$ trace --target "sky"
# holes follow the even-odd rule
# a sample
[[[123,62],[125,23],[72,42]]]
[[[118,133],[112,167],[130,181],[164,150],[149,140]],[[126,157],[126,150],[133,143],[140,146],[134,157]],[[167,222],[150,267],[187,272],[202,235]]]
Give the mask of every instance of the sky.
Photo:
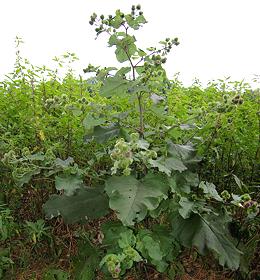
[[[52,59],[67,52],[74,52],[80,59],[74,66],[76,73],[82,74],[82,70],[90,63],[94,65],[111,66],[117,66],[113,48],[107,48],[106,36],[102,36],[96,40],[93,27],[89,25],[89,17],[94,12],[107,15],[113,13],[116,9],[120,9],[124,12],[129,12],[133,4],[141,4],[144,15],[148,22],[143,28],[137,31],[136,36],[139,46],[143,48],[157,45],[159,41],[169,37],[179,37],[180,46],[174,48],[170,54],[165,66],[170,80],[179,71],[181,80],[186,84],[190,84],[196,78],[205,83],[210,80],[222,79],[229,76],[234,80],[244,80],[251,82],[255,75],[260,75],[260,18],[259,14],[260,8],[260,0],[162,0],[158,1],[144,0],[135,1],[122,0],[0,0],[0,80],[2,80],[5,74],[12,71],[15,60],[15,45],[14,41],[16,36],[22,37],[24,42],[21,48],[21,54],[33,64],[39,66],[44,65],[52,67]]]

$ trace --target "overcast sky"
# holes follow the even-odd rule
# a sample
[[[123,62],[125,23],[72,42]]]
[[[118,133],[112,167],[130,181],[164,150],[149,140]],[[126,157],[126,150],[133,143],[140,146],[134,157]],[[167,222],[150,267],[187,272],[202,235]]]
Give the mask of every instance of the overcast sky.
[[[15,47],[14,40],[17,35],[23,38],[22,55],[30,60],[31,64],[51,66],[52,57],[61,55],[67,52],[75,52],[80,60],[75,66],[79,73],[90,63],[95,65],[114,66],[116,62],[113,49],[107,47],[105,36],[98,40],[94,40],[95,34],[92,27],[88,24],[90,15],[94,12],[107,15],[118,9],[129,12],[132,4],[141,4],[148,24],[137,32],[136,38],[140,41],[140,47],[155,45],[159,41],[168,37],[178,37],[181,44],[172,51],[168,59],[166,66],[169,78],[172,78],[175,73],[180,72],[180,76],[184,83],[190,83],[196,76],[204,83],[209,80],[230,76],[236,80],[245,79],[250,82],[255,74],[260,74],[260,0],[162,0],[158,1],[144,0],[137,1],[121,0],[0,0],[0,14],[0,45],[1,49],[0,56],[0,77],[12,71],[15,58]]]

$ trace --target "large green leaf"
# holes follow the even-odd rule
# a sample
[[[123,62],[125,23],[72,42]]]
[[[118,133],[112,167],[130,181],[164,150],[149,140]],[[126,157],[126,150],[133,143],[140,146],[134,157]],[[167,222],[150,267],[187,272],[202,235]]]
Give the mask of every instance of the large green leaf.
[[[105,246],[108,253],[116,253],[120,251],[121,249],[118,244],[119,238],[122,235],[126,234],[132,236],[133,236],[133,231],[130,229],[122,225],[122,223],[120,222],[109,221],[101,226],[102,234],[103,232],[104,236],[102,243]]]
[[[131,71],[131,67],[122,67],[121,69],[117,71],[116,76],[123,77],[123,76]]]
[[[105,97],[110,97],[115,95],[117,96],[121,96],[126,94],[127,93],[128,85],[129,82],[125,79],[124,79],[120,76],[117,76],[113,77],[109,77],[105,80],[104,84],[100,89],[100,94]]]
[[[19,176],[14,170],[12,173],[15,183],[20,187],[24,185],[25,184],[29,183],[33,176],[40,174],[41,170],[39,167],[35,166],[34,169],[30,170],[29,170],[23,174],[19,174]]]
[[[125,20],[121,17],[121,13],[118,9],[118,11],[116,11],[116,15],[110,22],[111,26],[116,29],[118,29],[124,21]]]
[[[106,121],[105,119],[101,118],[97,118],[97,119],[92,116],[93,115],[88,115],[84,118],[83,123],[83,124],[87,131],[88,130],[92,129],[96,126],[104,124]]]
[[[217,223],[212,216],[203,217],[198,214],[193,214],[187,219],[182,218],[180,215],[175,215],[172,222],[173,233],[176,238],[186,247],[197,247],[199,253],[204,254],[208,252],[209,250],[214,252],[218,257],[219,262],[221,266],[226,266],[231,269],[236,269],[239,267],[240,257],[241,253],[228,238],[228,234],[224,227],[223,223],[220,223],[220,218]]]
[[[197,164],[199,161],[200,163],[200,159],[197,155],[196,157],[196,150],[193,145],[189,144],[183,145],[175,144],[171,141],[168,141],[168,151],[171,157],[182,160],[185,166]]]
[[[125,16],[127,22],[129,26],[133,28],[134,30],[138,30],[142,23],[146,23],[146,22],[145,18],[141,15],[136,18],[132,17],[133,16],[129,14]]]
[[[185,160],[191,157],[192,156],[194,156],[195,150],[193,146],[188,144],[186,145],[181,145],[172,143],[174,142],[168,141],[168,152],[173,156],[177,158],[179,158]]]
[[[175,249],[174,239],[171,235],[169,230],[165,226],[155,225],[152,230],[142,229],[138,231],[137,237],[137,241],[136,246],[137,250],[141,252],[141,253],[144,258],[149,260],[152,264],[156,266],[157,270],[161,272],[164,272],[168,265],[167,261],[171,261],[175,257],[172,253],[173,249]],[[177,254],[180,252],[177,250]]]
[[[159,205],[162,199],[167,198],[168,185],[166,181],[162,176],[153,174],[148,174],[144,179],[140,180],[135,179],[135,177],[131,176],[124,176],[118,177],[114,176],[110,178],[106,181],[106,185],[105,189],[109,197],[109,204],[112,209],[116,211],[118,217],[124,225],[133,225],[137,222],[142,221],[146,216],[148,211],[156,209]]]
[[[166,157],[162,157],[156,160],[150,160],[149,163],[150,163],[152,167],[158,168],[159,171],[164,173],[168,175],[169,176],[171,175],[172,171],[177,171],[181,172],[188,169],[187,168],[183,163],[182,160],[177,158],[172,157],[164,158]]]
[[[87,222],[90,220],[102,217],[108,213],[108,198],[102,190],[102,188],[87,188],[81,189],[72,196],[60,195],[51,195],[48,201],[44,204],[43,209],[45,213],[47,218],[51,219],[60,215],[64,218],[65,223],[71,224],[78,222]]]
[[[91,280],[95,279],[96,275],[96,271],[99,265],[100,259],[99,253],[97,249],[86,239],[85,239],[79,243],[77,255],[74,259],[74,272],[75,280]]]
[[[191,201],[189,200],[185,197],[181,197],[180,202],[179,200],[179,205],[181,206],[178,211],[179,211],[179,214],[185,219],[189,217],[192,212],[192,209],[193,211],[196,204],[194,201]]]
[[[94,127],[94,129],[92,133],[86,135],[84,139],[87,143],[93,140],[97,141],[96,142],[101,144],[111,139],[120,135],[123,133],[123,132],[119,124],[113,124],[109,126],[98,126]]]
[[[77,175],[73,175],[67,174],[66,175],[58,176],[55,177],[55,188],[58,190],[64,190],[64,194],[68,196],[74,195],[72,194],[78,189],[80,189],[83,185],[83,181],[81,177]]]
[[[115,53],[118,61],[121,63],[129,60],[129,58],[135,54],[137,50],[135,43],[136,40],[134,36],[126,35],[125,37],[118,41],[116,45],[116,49]]]
[[[73,164],[74,163],[74,159],[71,157],[69,157],[65,160],[61,160],[63,159],[57,158],[55,160],[55,165],[58,167],[62,167],[60,168],[64,169]]]
[[[69,278],[69,273],[64,271],[60,269],[50,269],[44,274],[43,279],[44,280],[68,280]]]
[[[208,198],[212,198],[218,201],[223,201],[223,200],[219,195],[216,189],[216,186],[212,183],[207,182],[203,181],[201,183],[200,181],[199,188],[202,189],[204,193]]]
[[[173,171],[183,172],[183,171],[187,170],[189,165],[192,164],[196,163],[200,160],[196,157],[196,152],[192,145],[184,145],[174,144],[173,142],[169,141],[168,142],[168,156],[166,157],[164,156],[159,158],[155,160],[150,160],[149,162],[153,168],[154,167],[155,167],[159,169],[159,171],[163,172],[169,176],[171,175]]]
[[[165,211],[169,208],[169,204],[171,203],[171,200],[169,199],[165,200],[164,200],[160,203],[159,207],[158,207],[154,210],[150,211],[149,214],[152,218],[156,219],[157,218],[161,215],[161,213]]]
[[[198,174],[192,172],[188,170],[185,171],[181,173],[177,172],[175,172],[169,179],[168,178],[171,189],[172,192],[175,193],[180,194],[180,195],[184,193],[190,193],[191,191],[191,187],[195,187],[198,186],[199,182]]]

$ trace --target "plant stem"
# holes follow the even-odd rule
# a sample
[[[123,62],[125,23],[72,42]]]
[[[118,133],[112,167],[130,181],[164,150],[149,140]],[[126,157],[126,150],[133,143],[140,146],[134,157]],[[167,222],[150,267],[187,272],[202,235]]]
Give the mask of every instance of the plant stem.
[[[144,114],[143,114],[144,112],[142,104],[142,94],[140,93],[138,94],[137,95],[138,102],[139,112],[139,119],[140,125],[139,130],[140,138],[144,138]]]
[[[142,93],[136,93],[138,102],[139,114],[139,127],[138,131],[139,131],[140,138],[143,138],[144,136],[144,111],[142,103]],[[133,81],[137,80],[136,79],[135,67],[136,67],[133,63],[130,56],[129,55],[127,49],[124,49],[125,52],[128,58],[129,62],[131,66],[132,71]],[[126,31],[127,33],[127,30]]]
[[[36,107],[35,92],[34,81],[32,78],[30,82],[31,84],[32,95],[33,111],[34,124],[35,136],[35,140],[38,146],[40,144],[39,141],[37,133],[38,131],[38,125],[36,113]]]

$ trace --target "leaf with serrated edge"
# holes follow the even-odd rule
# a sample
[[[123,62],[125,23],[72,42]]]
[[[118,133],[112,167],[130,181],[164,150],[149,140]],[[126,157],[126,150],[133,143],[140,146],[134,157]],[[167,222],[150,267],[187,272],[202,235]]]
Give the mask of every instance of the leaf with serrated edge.
[[[91,115],[87,115],[85,119],[83,121],[83,125],[86,129],[87,130],[93,129],[95,126],[102,125],[106,122],[105,119],[101,118],[97,118],[97,119],[95,118]]]
[[[181,194],[184,193],[189,193],[191,192],[191,188],[192,186],[194,187],[198,186],[199,182],[198,174],[192,172],[188,170],[185,171],[181,173],[177,172],[176,172],[168,179],[170,186],[172,192],[175,193]]]
[[[199,185],[199,189],[200,187],[206,195],[211,198],[213,198],[218,201],[223,201],[223,200],[219,195],[216,189],[216,186],[212,183],[202,181]]]
[[[179,207],[179,214],[185,219],[189,217],[192,212],[193,209],[195,205],[196,204],[192,201],[191,201],[184,197],[181,197],[180,201],[179,202],[179,203],[181,207],[180,209]]]
[[[120,96],[126,93],[127,92],[128,84],[129,83],[125,78],[124,80],[121,76],[117,76],[115,77],[111,77],[107,78],[104,84],[101,88],[100,91],[100,95],[105,96],[103,97],[108,97],[116,95],[116,96]]]
[[[88,134],[85,136],[85,140],[87,143],[93,140],[97,141],[96,142],[101,144],[115,137],[120,135],[122,131],[120,125],[118,124],[113,124],[109,126],[98,126],[94,127],[94,131],[92,133]]]
[[[187,168],[183,163],[181,159],[171,157],[167,158],[162,157],[156,160],[149,160],[149,164],[150,163],[152,167],[155,167],[159,169],[159,171],[164,173],[170,176],[172,171],[177,171],[182,172],[186,170],[187,170]]]
[[[152,230],[142,229],[138,231],[136,246],[137,250],[141,252],[143,257],[150,260],[151,263],[156,266],[156,269],[161,272],[164,272],[168,265],[167,261],[170,260],[171,262],[171,252],[173,249],[173,239],[166,227],[159,225],[155,225]]]
[[[51,195],[48,201],[44,204],[43,208],[47,218],[51,219],[60,215],[64,218],[65,223],[71,224],[78,222],[86,222],[86,223],[90,220],[102,217],[108,213],[108,199],[104,192],[103,194],[102,188],[99,188],[88,188],[79,190],[75,195],[71,196],[61,195],[63,196],[55,195]]]
[[[211,222],[210,217],[206,218],[198,214],[194,214],[189,218],[184,220],[181,216],[175,215],[172,222],[173,233],[178,240],[186,247],[190,248],[194,246],[198,249],[199,253],[204,254],[210,250],[214,252],[218,255],[219,262],[221,266],[226,266],[231,269],[236,269],[239,267],[240,257],[241,253],[235,246],[227,237],[221,225]]]
[[[57,176],[55,178],[55,188],[58,190],[64,190],[65,195],[71,196],[77,189],[81,188],[83,184],[83,179],[76,175],[65,174],[67,175]]]
[[[114,176],[110,178],[106,181],[106,185],[105,189],[109,197],[109,202],[110,208],[116,211],[118,217],[124,225],[133,225],[137,222],[142,221],[146,216],[149,210],[153,210],[157,208],[162,200],[167,198],[168,185],[166,181],[162,176],[153,174],[148,174],[144,179],[138,180],[132,176],[124,176],[118,177]]]

